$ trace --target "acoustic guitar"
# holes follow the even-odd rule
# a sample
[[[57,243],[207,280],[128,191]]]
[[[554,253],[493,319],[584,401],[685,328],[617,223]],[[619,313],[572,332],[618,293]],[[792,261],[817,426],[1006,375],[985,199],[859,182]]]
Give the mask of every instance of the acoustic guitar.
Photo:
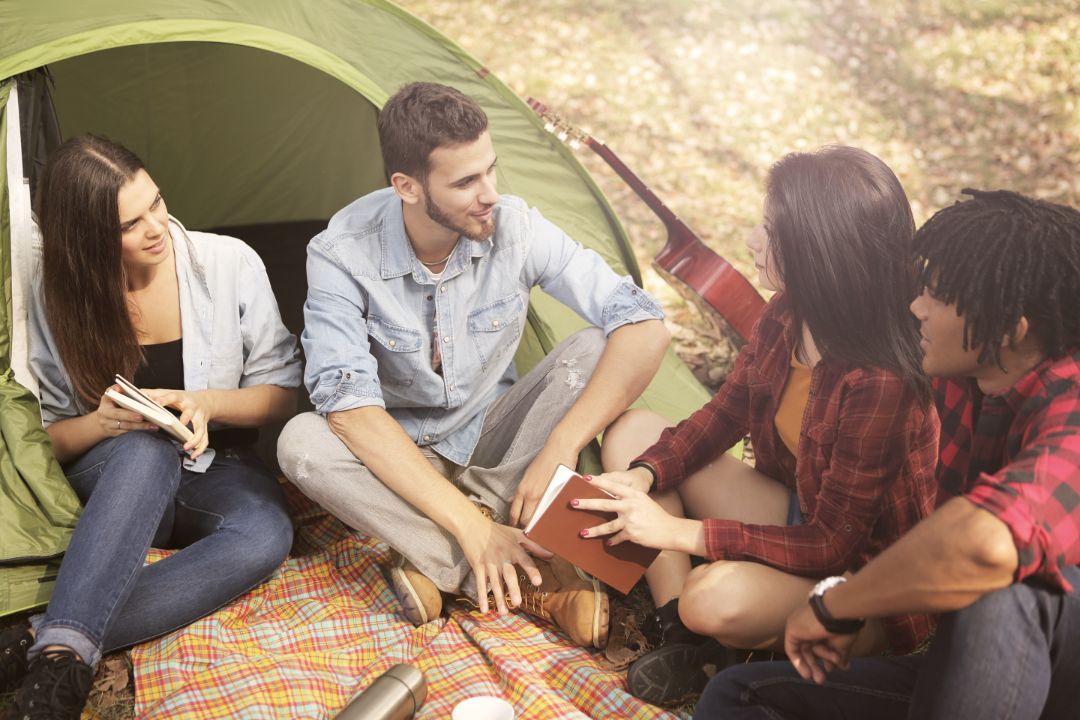
[[[747,279],[725,259],[709,247],[655,195],[647,185],[606,145],[571,125],[554,113],[542,102],[530,97],[526,103],[544,119],[544,128],[574,149],[584,144],[600,156],[631,188],[660,219],[667,230],[667,242],[651,263],[657,272],[684,297],[692,302],[722,330],[730,327],[738,337],[731,337],[738,345],[749,338],[753,327],[765,305],[765,301]]]

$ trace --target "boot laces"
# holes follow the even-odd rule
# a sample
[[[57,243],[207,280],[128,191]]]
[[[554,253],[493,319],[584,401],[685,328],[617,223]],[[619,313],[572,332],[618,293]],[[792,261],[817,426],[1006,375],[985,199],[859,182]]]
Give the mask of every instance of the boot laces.
[[[92,669],[69,652],[44,653],[32,662],[29,676],[16,702],[24,720],[32,720],[36,718],[78,717],[84,707],[93,677]]]
[[[521,605],[521,609],[530,614],[541,617],[545,619],[551,619],[551,615],[545,608],[546,601],[549,596],[549,592],[534,588],[525,574],[519,575],[519,587],[523,589],[521,593],[522,600]]]

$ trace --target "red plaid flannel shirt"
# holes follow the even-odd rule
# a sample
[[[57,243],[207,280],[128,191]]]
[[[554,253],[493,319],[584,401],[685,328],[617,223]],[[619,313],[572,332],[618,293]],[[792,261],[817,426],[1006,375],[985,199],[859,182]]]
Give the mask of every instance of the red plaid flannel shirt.
[[[772,298],[748,343],[738,355],[735,369],[711,401],[676,427],[668,429],[639,459],[656,470],[658,491],[669,490],[706,465],[749,432],[755,452],[757,470],[796,491],[806,524],[791,526],[756,525],[721,519],[704,520],[707,559],[754,560],[792,574],[815,578],[857,570],[933,511],[935,505],[938,420],[933,408],[921,408],[916,396],[895,373],[877,368],[849,368],[822,361],[813,369],[797,459],[787,450],[775,431],[775,414],[788,375],[795,338],[792,316],[782,292]],[[914,650],[928,634],[933,624],[927,616],[907,616],[886,622],[891,652],[902,654]]]
[[[1015,581],[1038,575],[1068,593],[1074,590],[1061,574],[1063,567],[1080,564],[1080,350],[1073,350],[1071,355],[1045,360],[1001,394],[983,395],[973,380],[935,380],[942,431],[939,473],[942,503],[959,494],[993,514],[1010,528],[1020,558]]]

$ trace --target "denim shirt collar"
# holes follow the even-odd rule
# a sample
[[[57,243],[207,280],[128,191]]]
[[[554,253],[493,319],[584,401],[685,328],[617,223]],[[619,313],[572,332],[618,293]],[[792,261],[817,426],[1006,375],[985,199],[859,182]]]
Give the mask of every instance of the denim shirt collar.
[[[205,293],[207,299],[211,299],[211,293],[205,269],[200,260],[193,242],[189,236],[185,227],[174,217],[169,215],[170,235],[173,242],[173,251],[176,255],[179,262],[176,262],[177,271],[185,276],[188,281],[196,281],[191,284]]]
[[[406,230],[403,212],[403,205],[399,197],[394,193],[389,196],[387,209],[384,216],[380,236],[380,274],[384,280],[403,276],[411,273],[416,282],[421,283],[426,281],[425,269],[416,256]],[[459,236],[459,241],[445,268],[443,278],[450,279],[462,273],[471,259],[485,256],[490,253],[493,245],[492,238],[477,242]],[[462,246],[468,248],[462,252]]]

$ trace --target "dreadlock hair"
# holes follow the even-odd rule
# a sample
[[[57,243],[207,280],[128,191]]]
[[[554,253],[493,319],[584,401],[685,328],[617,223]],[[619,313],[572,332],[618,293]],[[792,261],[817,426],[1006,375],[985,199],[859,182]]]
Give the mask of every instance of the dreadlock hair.
[[[955,306],[956,312],[964,318],[963,349],[979,348],[978,362],[992,362],[1001,368],[1000,348],[1003,337],[1015,342],[1015,329],[1021,317],[1027,318],[1029,330],[1047,357],[1059,357],[1080,345],[1080,212],[1068,206],[1047,202],[1004,190],[982,191],[966,188],[961,192],[972,197],[937,212],[915,233],[914,251],[922,263],[920,282],[938,301]]]
[[[917,294],[917,271],[910,248],[915,226],[908,198],[893,171],[878,157],[855,147],[827,146],[812,153],[791,153],[780,159],[770,170],[766,181],[765,220],[770,255],[776,262],[785,295],[789,297],[796,328],[806,324],[823,358],[850,366],[886,368],[898,374],[924,403],[930,402],[930,385],[922,370],[918,325],[907,307]]]

